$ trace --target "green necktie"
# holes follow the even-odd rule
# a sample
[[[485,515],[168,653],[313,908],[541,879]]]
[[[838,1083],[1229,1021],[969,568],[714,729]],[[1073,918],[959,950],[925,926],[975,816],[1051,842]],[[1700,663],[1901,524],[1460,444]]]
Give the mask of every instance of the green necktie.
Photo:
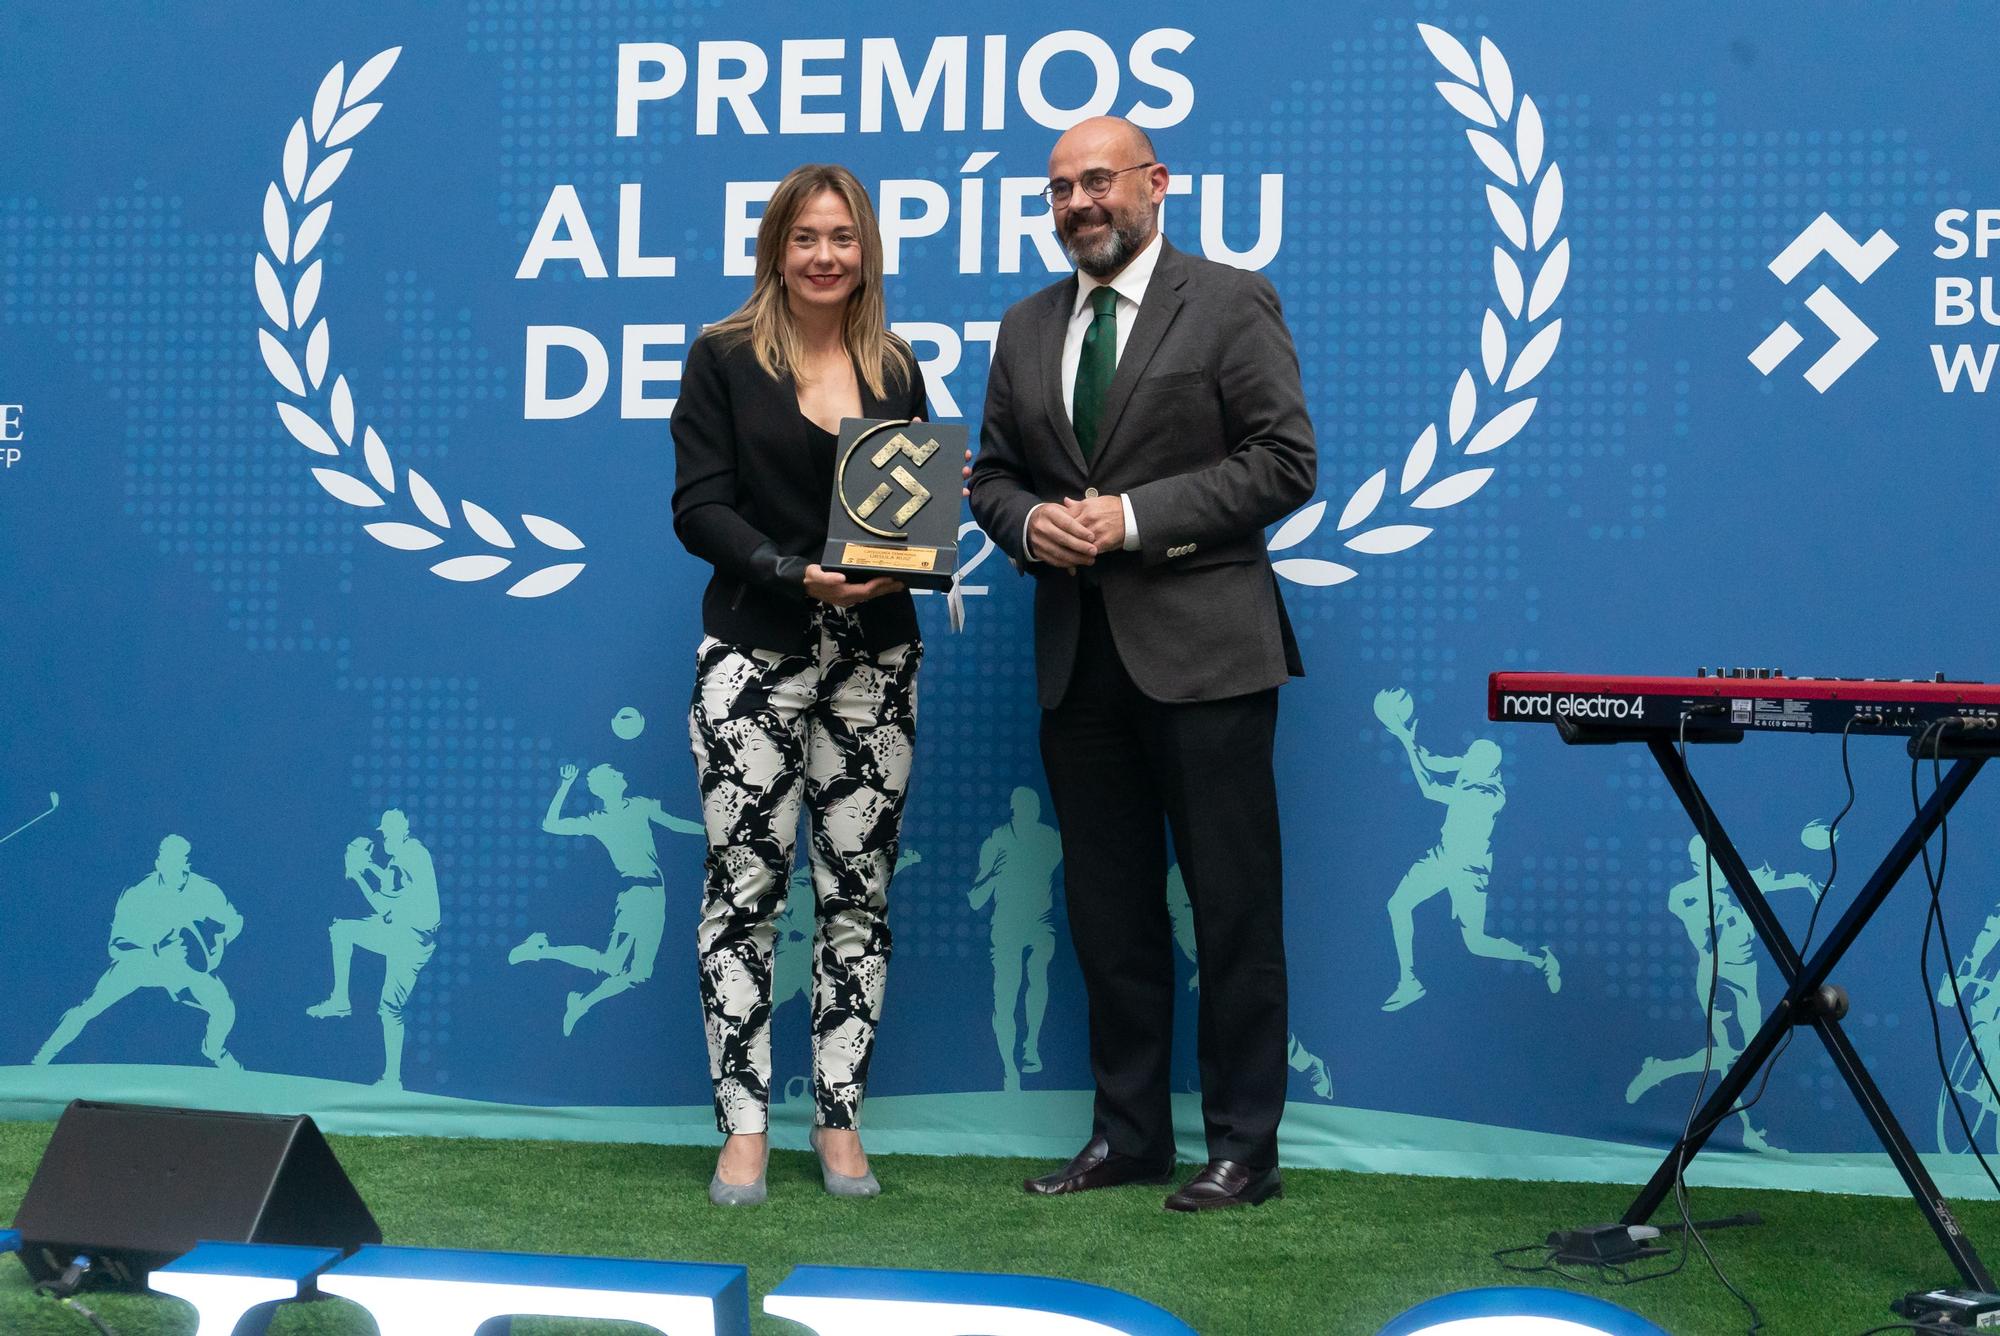
[[[1087,465],[1093,460],[1098,441],[1098,428],[1116,365],[1117,345],[1116,293],[1110,286],[1100,286],[1092,290],[1090,298],[1094,316],[1083,337],[1074,389],[1072,419],[1076,437]]]

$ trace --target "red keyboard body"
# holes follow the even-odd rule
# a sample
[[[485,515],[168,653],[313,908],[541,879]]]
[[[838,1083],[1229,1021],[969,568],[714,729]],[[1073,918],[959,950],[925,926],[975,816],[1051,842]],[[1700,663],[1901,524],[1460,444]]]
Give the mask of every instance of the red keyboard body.
[[[1670,677],[1538,672],[1497,672],[1489,676],[1489,718],[1496,721],[1558,724],[1567,730],[1678,733],[1684,715],[1703,732],[1719,729],[1781,732],[1919,735],[1942,719],[1958,720],[1957,728],[1983,731],[2000,727],[2000,684],[1769,676]]]

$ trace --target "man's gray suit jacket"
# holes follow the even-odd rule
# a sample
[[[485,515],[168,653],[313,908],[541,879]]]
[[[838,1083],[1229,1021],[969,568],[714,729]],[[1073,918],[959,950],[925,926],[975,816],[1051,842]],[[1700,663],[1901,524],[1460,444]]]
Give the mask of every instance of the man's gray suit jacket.
[[[1109,388],[1095,457],[1087,467],[1075,438],[1062,384],[1062,350],[1078,287],[1073,276],[1032,295],[1007,311],[996,341],[970,503],[979,525],[1018,566],[1036,576],[1035,632],[1040,703],[1054,709],[1067,691],[1077,648],[1082,584],[1098,587],[1121,661],[1138,689],[1159,702],[1208,701],[1264,690],[1302,672],[1297,646],[1266,552],[1263,530],[1308,501],[1316,487],[1316,447],[1300,384],[1298,359],[1274,289],[1264,277],[1184,254],[1162,239],[1160,257]],[[1107,553],[1076,575],[1031,559],[1023,549],[1023,523],[1034,504],[1088,494],[1129,496],[1141,543],[1138,551]]]

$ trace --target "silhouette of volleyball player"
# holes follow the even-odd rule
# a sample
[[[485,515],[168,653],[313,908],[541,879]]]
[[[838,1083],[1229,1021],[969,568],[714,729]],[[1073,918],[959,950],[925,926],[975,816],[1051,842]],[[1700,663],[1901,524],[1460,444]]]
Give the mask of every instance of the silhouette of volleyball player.
[[[552,945],[546,933],[534,932],[508,954],[510,964],[554,960],[605,976],[590,992],[569,992],[562,1029],[568,1037],[582,1017],[600,1003],[651,979],[664,929],[665,888],[653,832],[655,826],[690,835],[705,835],[702,824],[668,814],[656,799],[626,795],[626,776],[606,763],[590,770],[585,783],[599,803],[598,809],[581,816],[563,817],[562,809],[579,770],[574,764],[560,767],[560,785],[551,800],[541,829],[553,835],[593,837],[604,847],[624,885],[617,897],[611,934],[607,946]]]
[[[306,1009],[309,1016],[323,1019],[349,1016],[351,958],[356,947],[383,956],[385,964],[378,1009],[384,1044],[384,1070],[376,1084],[400,1090],[405,1031],[404,1012],[420,973],[433,956],[441,916],[440,899],[434,863],[425,845],[412,837],[406,815],[393,808],[383,814],[379,825],[387,866],[374,864],[372,843],[364,836],[348,843],[344,870],[376,912],[368,918],[336,919],[329,929],[334,984],[327,999]]]
[[[1196,969],[1186,985],[1190,991],[1198,991],[1200,982],[1198,952],[1192,907],[1178,863],[1170,868],[1167,881],[1167,900],[1175,943],[1181,953]],[[1315,1093],[1323,1098],[1332,1099],[1332,1080],[1325,1062],[1305,1048],[1294,1032],[1288,1031],[1287,1060],[1290,1069],[1306,1075]]]
[[[190,842],[175,833],[161,840],[153,873],[120,894],[115,906],[108,948],[112,963],[83,1002],[68,1010],[32,1062],[46,1065],[79,1036],[88,1023],[133,992],[150,987],[162,988],[176,1001],[205,1012],[208,1017],[200,1052],[218,1068],[241,1071],[241,1064],[227,1051],[226,1042],[237,1013],[231,996],[215,972],[228,945],[240,935],[244,921],[214,882],[190,871]],[[205,925],[215,925],[212,939]]]
[[[1541,971],[1551,993],[1560,991],[1560,965],[1547,946],[1536,954],[1507,939],[1491,935],[1485,930],[1494,823],[1507,798],[1500,772],[1502,753],[1497,743],[1482,738],[1473,742],[1462,757],[1439,757],[1416,745],[1407,692],[1394,688],[1377,694],[1375,710],[1384,725],[1402,744],[1423,796],[1445,807],[1446,813],[1438,841],[1402,878],[1387,904],[1399,968],[1397,985],[1381,1007],[1386,1013],[1400,1010],[1423,998],[1426,991],[1414,968],[1414,909],[1441,893],[1447,896],[1465,948],[1475,956],[1533,964]],[[1435,776],[1452,776],[1451,783],[1441,783]]]
[[[1727,1067],[1763,1022],[1753,926],[1710,857],[1699,833],[1690,839],[1688,850],[1692,873],[1668,891],[1668,909],[1683,925],[1696,956],[1694,979],[1696,1006],[1706,1007],[1713,978],[1715,1001],[1711,1030],[1712,1054],[1707,1045],[1675,1060],[1647,1057],[1624,1093],[1629,1105],[1658,1084],[1674,1077]],[[1767,863],[1752,871],[1752,880],[1765,895],[1786,889],[1806,889],[1817,901],[1822,886],[1806,873],[1778,875]],[[1739,1110],[1745,1147],[1758,1150],[1771,1148],[1746,1109]],[[1809,848],[1824,850],[1830,845],[1827,828],[1814,821],[1801,832],[1800,841]],[[1709,886],[1715,892],[1715,947],[1710,952]]]
[[[992,904],[990,931],[993,984],[992,1024],[1003,1067],[1003,1090],[1019,1091],[1021,1074],[1042,1071],[1039,1041],[1048,999],[1048,972],[1055,945],[1053,918],[1053,876],[1063,857],[1057,829],[1040,822],[1041,804],[1035,791],[1021,786],[1011,794],[1012,819],[994,830],[981,847],[975,879],[967,897],[975,912]],[[1025,1011],[1026,1031],[1018,1064],[1015,1057],[1017,1005]]]

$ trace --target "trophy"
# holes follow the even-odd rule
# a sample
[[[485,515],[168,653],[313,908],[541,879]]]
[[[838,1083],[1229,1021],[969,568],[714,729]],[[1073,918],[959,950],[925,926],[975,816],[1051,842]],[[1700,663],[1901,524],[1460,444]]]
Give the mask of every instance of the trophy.
[[[848,419],[841,422],[823,567],[860,581],[887,575],[915,588],[949,589],[955,572],[961,474],[967,435],[965,425],[906,420]]]

